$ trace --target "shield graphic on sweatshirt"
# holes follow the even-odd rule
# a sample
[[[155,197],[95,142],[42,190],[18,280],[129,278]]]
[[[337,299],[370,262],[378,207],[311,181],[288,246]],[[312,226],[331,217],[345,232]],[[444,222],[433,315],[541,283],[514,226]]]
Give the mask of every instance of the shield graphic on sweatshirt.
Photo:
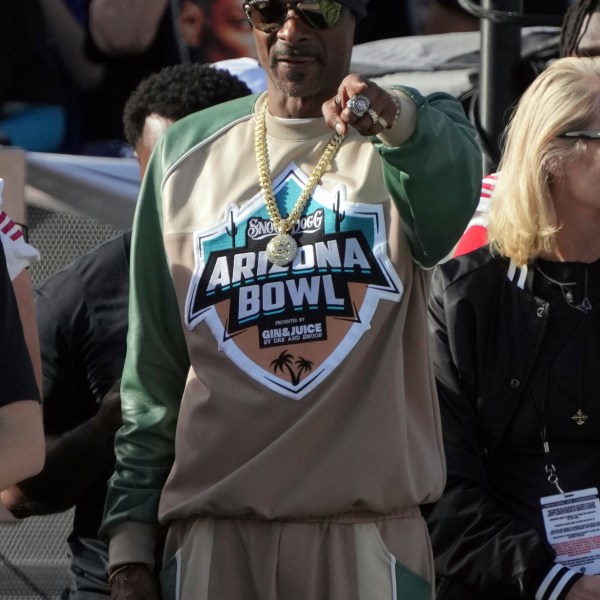
[[[291,264],[280,266],[269,263],[265,247],[275,234],[261,192],[240,208],[231,207],[220,224],[208,230],[194,232],[195,267],[186,301],[186,324],[191,330],[205,321],[216,339],[219,347],[239,368],[266,387],[292,399],[299,400],[322,383],[347,356],[370,325],[380,300],[399,302],[404,291],[387,253],[385,224],[382,206],[349,202],[343,185],[330,192],[317,185],[301,218],[291,233],[298,244],[298,252]],[[283,216],[290,213],[308,178],[293,162],[273,183],[278,206]]]

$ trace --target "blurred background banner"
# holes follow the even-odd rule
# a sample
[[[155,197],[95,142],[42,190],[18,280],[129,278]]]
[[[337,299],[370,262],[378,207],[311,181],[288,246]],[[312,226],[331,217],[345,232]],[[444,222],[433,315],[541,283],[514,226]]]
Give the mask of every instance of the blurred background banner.
[[[55,210],[71,212],[98,220],[122,230],[131,227],[139,186],[139,168],[136,159],[128,158],[96,157],[47,153],[28,152],[26,156],[26,181],[29,186],[50,196],[46,201],[52,204]],[[42,196],[32,191],[27,196],[35,203],[40,204]]]

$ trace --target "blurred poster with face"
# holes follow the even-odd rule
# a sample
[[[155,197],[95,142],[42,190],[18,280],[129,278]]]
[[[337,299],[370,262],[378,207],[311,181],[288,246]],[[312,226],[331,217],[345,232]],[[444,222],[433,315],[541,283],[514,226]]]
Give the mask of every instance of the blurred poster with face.
[[[223,60],[246,57],[256,58],[256,52],[252,30],[246,16],[240,0],[181,0],[181,8],[179,22],[181,37],[188,49],[190,60],[195,62],[212,63]]]

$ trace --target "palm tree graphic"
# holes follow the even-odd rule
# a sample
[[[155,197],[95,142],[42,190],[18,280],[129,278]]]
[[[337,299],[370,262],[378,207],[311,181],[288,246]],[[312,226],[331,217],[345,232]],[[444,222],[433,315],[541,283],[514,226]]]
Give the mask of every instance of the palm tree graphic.
[[[306,372],[307,373],[311,371],[313,365],[312,361],[306,359],[300,356],[295,363],[298,368],[297,373],[298,381],[300,381],[302,374]]]
[[[294,363],[294,356],[286,350],[283,350],[277,358],[272,361],[270,365],[273,369],[274,374],[279,370],[288,372],[291,379],[292,385],[297,385],[300,381],[303,374],[311,371],[313,364],[311,361],[299,356],[295,361],[297,369],[295,372],[293,367]]]

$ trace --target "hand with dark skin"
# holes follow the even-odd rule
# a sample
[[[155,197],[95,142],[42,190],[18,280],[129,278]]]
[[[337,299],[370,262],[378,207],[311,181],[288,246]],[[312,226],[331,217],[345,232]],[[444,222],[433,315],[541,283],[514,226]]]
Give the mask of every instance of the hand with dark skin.
[[[121,567],[118,566],[113,570],[115,574],[110,577],[111,591],[111,600],[161,600],[161,594],[156,577],[152,573],[148,566],[140,563],[133,563],[129,565]]]
[[[348,126],[353,126],[362,136],[369,136],[376,135],[384,130],[384,126],[380,122],[374,123],[373,119],[367,112],[361,117],[356,116],[347,105],[349,100],[358,93],[366,97],[370,102],[370,108],[376,112],[390,128],[394,121],[398,107],[387,91],[373,82],[355,74],[349,74],[343,79],[338,88],[338,94],[323,104],[322,108],[324,117],[329,127],[333,129],[340,134],[345,134],[348,130]]]
[[[46,436],[46,458],[45,465],[41,473],[5,490],[0,493],[0,500],[17,518],[24,518],[28,516],[61,512],[75,505],[96,482],[99,473],[106,472],[114,465],[114,436],[121,423],[120,396],[120,380],[117,380],[101,400],[97,413],[87,421],[62,435]]]
[[[121,426],[122,422],[121,418],[120,379],[118,379],[102,399],[97,412],[95,416],[89,420],[98,434],[108,437],[112,440],[116,432]]]

